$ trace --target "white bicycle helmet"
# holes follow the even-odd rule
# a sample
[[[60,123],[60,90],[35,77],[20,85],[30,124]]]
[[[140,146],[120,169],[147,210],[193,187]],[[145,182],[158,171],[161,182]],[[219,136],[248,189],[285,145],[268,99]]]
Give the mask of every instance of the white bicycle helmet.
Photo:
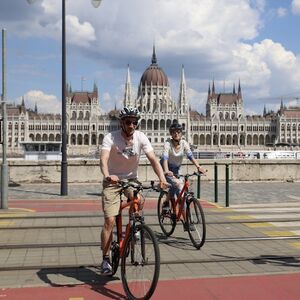
[[[125,107],[120,111],[119,118],[122,119],[130,117],[134,117],[138,119],[140,119],[140,113],[138,109],[133,107]]]

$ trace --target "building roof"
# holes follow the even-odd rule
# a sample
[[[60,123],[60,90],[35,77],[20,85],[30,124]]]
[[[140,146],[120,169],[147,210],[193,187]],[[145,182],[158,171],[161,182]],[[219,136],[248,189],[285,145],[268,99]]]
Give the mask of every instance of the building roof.
[[[282,115],[283,115],[288,118],[300,118],[300,109],[298,106],[297,108],[289,109],[284,109],[282,113]]]
[[[94,92],[90,93],[91,92],[72,92],[67,94],[67,97],[71,98],[71,103],[77,103],[75,104],[83,103],[83,104],[87,103],[91,103],[91,101],[93,98],[97,98],[97,94],[95,90]]]
[[[238,100],[238,95],[233,93],[221,93],[217,95],[217,100],[219,104],[226,105],[231,105],[237,102]]]

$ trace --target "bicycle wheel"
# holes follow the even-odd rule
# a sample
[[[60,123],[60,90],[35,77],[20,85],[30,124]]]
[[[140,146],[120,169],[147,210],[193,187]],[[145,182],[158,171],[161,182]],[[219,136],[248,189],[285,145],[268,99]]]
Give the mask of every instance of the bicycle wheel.
[[[196,198],[192,197],[188,199],[187,200],[187,211],[186,215],[187,223],[187,227],[189,236],[193,244],[196,249],[200,249],[203,245],[205,241],[206,235],[206,227],[204,213],[200,203]]]
[[[163,233],[167,236],[169,236],[174,232],[176,225],[176,215],[174,211],[173,210],[172,204],[170,200],[168,200],[168,193],[164,191],[162,192],[161,192],[158,199],[157,210],[159,224]],[[164,204],[165,205],[168,204],[168,209],[163,208]]]
[[[153,294],[157,284],[160,270],[160,256],[158,243],[152,230],[146,225],[140,224],[135,227],[135,232],[131,232],[129,237],[126,239],[121,259],[121,276],[124,289],[128,299],[149,299]]]
[[[112,274],[111,273],[112,277],[117,271],[119,264],[120,257],[120,253],[119,244],[115,241],[112,242],[111,251],[111,256]]]

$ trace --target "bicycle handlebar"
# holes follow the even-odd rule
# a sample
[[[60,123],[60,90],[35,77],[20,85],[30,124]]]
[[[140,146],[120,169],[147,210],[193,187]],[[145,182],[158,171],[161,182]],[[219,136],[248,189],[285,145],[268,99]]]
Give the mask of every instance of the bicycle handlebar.
[[[153,181],[150,182],[151,185],[143,185],[142,183],[138,182],[131,182],[124,180],[119,180],[117,184],[122,187],[122,191],[129,187],[131,187],[138,191],[139,193],[139,191],[151,189],[158,192],[160,192],[163,190],[159,187],[154,185],[155,182]]]
[[[207,176],[205,175],[207,174],[198,172],[194,172],[190,174],[180,175],[173,175],[177,178],[178,178],[182,177],[188,179],[189,177],[196,176]]]

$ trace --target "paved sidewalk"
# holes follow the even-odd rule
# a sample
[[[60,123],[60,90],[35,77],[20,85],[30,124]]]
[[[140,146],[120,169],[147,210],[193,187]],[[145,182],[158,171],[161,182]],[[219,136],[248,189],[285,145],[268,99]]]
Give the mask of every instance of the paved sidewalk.
[[[159,241],[161,257],[160,283],[153,299],[164,299],[168,297],[175,299],[258,299],[298,299],[299,292],[298,283],[300,272],[300,218],[299,183],[240,183],[231,186],[232,199],[246,199],[244,204],[233,200],[232,208],[226,208],[203,201],[207,225],[207,240],[200,252],[192,246],[187,234],[179,223],[172,237],[166,238],[162,235],[156,216],[156,194],[150,194],[152,200],[148,201],[145,209],[146,221],[154,231]],[[113,279],[101,276],[99,272],[100,252],[100,230],[103,223],[103,216],[100,204],[100,185],[75,184],[69,186],[69,196],[59,197],[60,185],[37,184],[9,187],[9,210],[0,210],[0,289],[0,299],[58,299],[124,299],[124,293],[121,286],[119,270]],[[205,196],[205,188],[212,184],[203,182],[203,198],[213,201],[213,194]],[[185,286],[184,295],[179,287]],[[257,193],[263,197],[257,198]]]

